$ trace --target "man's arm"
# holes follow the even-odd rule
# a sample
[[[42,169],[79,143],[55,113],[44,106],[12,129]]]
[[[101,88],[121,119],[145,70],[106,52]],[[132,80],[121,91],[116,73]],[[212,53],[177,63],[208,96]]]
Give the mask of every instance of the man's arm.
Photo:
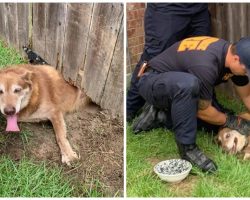
[[[211,105],[211,101],[207,100],[204,100],[200,99],[198,104],[198,108],[197,117],[204,121],[214,125],[224,125],[226,121],[226,115],[223,113],[219,111],[214,107]]]
[[[246,84],[248,85],[243,86],[239,86],[235,85],[235,87],[236,91],[242,100],[244,104],[250,112],[250,83]]]
[[[211,124],[217,125],[221,125],[228,128],[236,130],[243,135],[249,136],[250,134],[250,121],[243,119],[242,118],[235,115],[225,114],[219,111],[214,107],[212,106],[210,101],[200,99],[199,102],[198,108],[197,117]],[[250,112],[250,83],[246,84],[248,85],[243,86],[239,86],[235,85],[236,90],[245,105]]]
[[[250,135],[250,121],[244,119],[235,115],[231,115],[227,114],[227,115],[219,111],[214,107],[212,106],[210,101],[204,100],[200,99],[202,100],[199,100],[198,108],[197,117],[211,124],[217,125],[221,125],[224,127],[228,127],[228,128],[236,130],[243,135],[248,136]],[[240,95],[243,101],[250,111],[250,85],[246,86],[241,86],[237,91]]]

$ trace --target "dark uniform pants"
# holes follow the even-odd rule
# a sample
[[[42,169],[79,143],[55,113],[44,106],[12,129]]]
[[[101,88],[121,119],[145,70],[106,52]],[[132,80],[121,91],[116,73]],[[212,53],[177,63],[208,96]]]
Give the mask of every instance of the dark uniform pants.
[[[148,4],[145,14],[145,20],[144,18],[145,26],[145,44],[143,53],[132,75],[130,88],[127,94],[127,115],[134,114],[144,105],[145,101],[138,93],[137,83],[137,75],[140,67],[143,61],[147,61],[159,54],[167,48],[176,42],[181,40],[189,36],[210,35],[210,15],[207,9],[204,9],[199,12],[195,11],[195,7],[191,8],[194,10],[189,10],[193,14],[187,14],[188,9],[184,10],[182,14],[179,10],[178,13],[171,11],[166,12],[163,10],[155,10],[155,4]]]
[[[148,102],[158,108],[168,110],[171,114],[172,124],[172,128],[175,133],[175,137],[177,142],[184,144],[194,144],[196,140],[197,122],[197,108],[199,96],[199,92],[200,88],[199,79],[193,75],[188,73],[180,72],[167,72],[163,73],[151,72],[146,72],[140,79],[137,85],[138,86],[139,94]]]

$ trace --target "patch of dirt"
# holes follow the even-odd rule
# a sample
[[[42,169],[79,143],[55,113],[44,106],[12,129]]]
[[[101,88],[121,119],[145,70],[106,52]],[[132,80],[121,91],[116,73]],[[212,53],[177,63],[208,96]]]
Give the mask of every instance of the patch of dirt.
[[[146,161],[153,166],[154,166],[161,161],[159,158],[151,157],[152,158],[147,158]]]
[[[168,185],[168,187],[171,189],[169,190],[175,193],[178,194],[178,197],[190,197],[192,194],[193,187],[197,184],[198,179],[197,176],[190,175],[182,181],[178,183],[173,183]]]
[[[73,183],[77,185],[76,188],[83,188],[96,182],[97,180],[101,185],[102,194],[104,192],[106,196],[123,196],[123,180],[124,176],[123,171],[123,124],[122,119],[112,118],[107,112],[92,104],[91,103],[85,110],[70,114],[65,117],[67,128],[67,136],[74,150],[80,154],[80,160],[73,169],[66,166],[63,167],[65,176],[68,176],[73,179]],[[8,133],[4,132],[6,124],[3,123],[0,129],[2,135],[0,138],[0,155],[8,155],[13,159],[17,161],[21,159],[24,156],[40,161],[45,161],[53,165],[61,165],[61,158],[59,148],[56,141],[52,125],[48,122],[41,123],[19,123],[20,128],[23,132],[22,134],[16,133]],[[76,192],[76,195],[84,195]]]

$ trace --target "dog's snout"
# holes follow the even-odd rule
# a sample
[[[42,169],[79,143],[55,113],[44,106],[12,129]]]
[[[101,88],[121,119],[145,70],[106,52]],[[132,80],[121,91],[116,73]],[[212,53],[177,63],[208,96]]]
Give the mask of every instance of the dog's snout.
[[[4,109],[4,114],[9,115],[13,115],[17,112],[16,111],[15,107],[10,106],[5,108]]]

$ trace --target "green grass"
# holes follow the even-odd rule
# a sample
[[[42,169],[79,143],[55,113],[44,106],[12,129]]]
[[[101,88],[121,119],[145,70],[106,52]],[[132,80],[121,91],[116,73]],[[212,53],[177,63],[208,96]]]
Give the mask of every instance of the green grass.
[[[130,197],[250,197],[250,190],[248,189],[250,185],[250,161],[243,161],[241,156],[234,156],[223,153],[219,147],[214,144],[212,134],[200,130],[197,135],[197,144],[203,151],[217,163],[218,167],[218,171],[215,175],[210,175],[200,172],[197,168],[193,168],[190,175],[183,181],[177,184],[172,184],[161,181],[153,171],[153,166],[159,161],[172,158],[179,158],[173,132],[162,129],[157,129],[139,134],[140,135],[134,135],[130,123],[127,127],[127,196]],[[228,98],[224,96],[220,96],[219,101],[223,103],[226,107],[233,109],[237,113],[244,111],[245,109],[239,101]]]
[[[2,67],[13,64],[18,64],[25,63],[28,61],[26,61],[18,54],[14,48],[6,48],[6,44],[5,46],[4,42],[0,41],[0,68],[4,68]]]
[[[88,185],[82,185],[84,186],[80,189],[86,194],[83,196],[90,197],[104,197],[105,189],[104,191],[105,186],[98,180],[94,179],[92,179]]]
[[[45,163],[35,164],[29,160],[23,159],[17,163],[13,162],[11,159],[4,157],[0,157],[0,197],[68,197],[72,196],[73,188],[69,183],[69,182],[62,178],[61,169],[57,168],[49,168]]]

